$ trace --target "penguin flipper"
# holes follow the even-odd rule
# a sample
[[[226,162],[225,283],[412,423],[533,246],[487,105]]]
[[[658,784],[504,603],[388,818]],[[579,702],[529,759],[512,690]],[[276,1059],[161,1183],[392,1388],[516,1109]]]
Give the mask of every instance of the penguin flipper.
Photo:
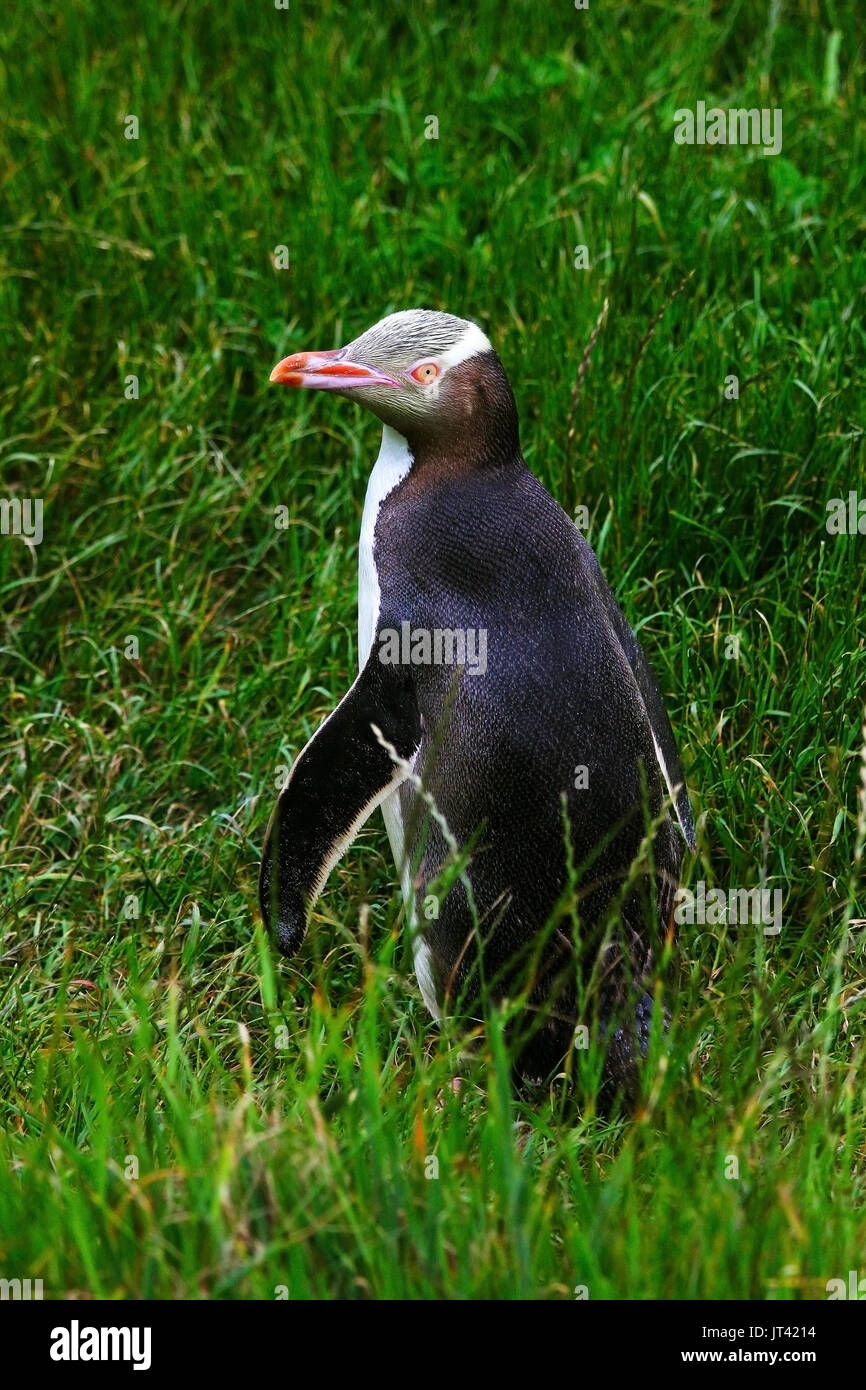
[[[665,706],[654,674],[641,645],[622,612],[596,561],[597,581],[603,602],[621,647],[632,671],[646,710],[658,762],[684,839],[693,852],[696,848],[696,834],[690,802],[679,754]]]
[[[320,726],[295,761],[272,814],[266,836],[259,878],[259,902],[265,926],[274,928],[281,953],[292,954],[303,942],[309,910],[321,891],[330,872],[375,808],[406,778],[406,770],[397,765],[374,731],[374,725],[403,761],[409,761],[421,742],[421,721],[414,690],[406,667],[383,665],[374,654],[342,701]]]
[[[655,676],[639,642],[626,624],[632,643],[632,650],[626,652],[647,712],[657,758],[685,841],[693,852],[696,848],[696,834],[689,796],[679,754],[671,726]]]

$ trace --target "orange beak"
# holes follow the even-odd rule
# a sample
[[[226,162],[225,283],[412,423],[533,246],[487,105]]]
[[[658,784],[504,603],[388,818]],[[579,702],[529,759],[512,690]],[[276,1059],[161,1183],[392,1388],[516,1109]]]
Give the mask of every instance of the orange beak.
[[[347,356],[348,348],[326,351],[302,352],[284,358],[275,367],[269,377],[269,382],[297,388],[338,390],[345,391],[375,384],[384,384],[399,388],[401,383],[379,369],[362,363],[351,361]]]

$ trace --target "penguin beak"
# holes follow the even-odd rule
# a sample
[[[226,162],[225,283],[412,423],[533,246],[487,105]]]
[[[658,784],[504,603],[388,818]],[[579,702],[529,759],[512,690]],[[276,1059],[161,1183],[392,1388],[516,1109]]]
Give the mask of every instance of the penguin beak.
[[[269,382],[297,388],[318,389],[345,391],[373,385],[388,385],[399,388],[401,383],[378,368],[350,360],[348,356],[349,348],[342,348],[328,351],[302,352],[286,357],[275,366],[269,377]]]

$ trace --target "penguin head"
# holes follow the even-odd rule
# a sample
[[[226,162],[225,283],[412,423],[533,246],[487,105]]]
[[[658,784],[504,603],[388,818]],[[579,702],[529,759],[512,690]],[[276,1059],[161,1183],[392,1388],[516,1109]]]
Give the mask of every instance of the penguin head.
[[[326,351],[300,352],[280,361],[269,376],[271,382],[298,388],[329,390],[356,399],[382,420],[408,438],[452,432],[492,405],[517,417],[508,378],[487,336],[474,322],[442,312],[417,309],[398,312],[385,317],[343,348]]]

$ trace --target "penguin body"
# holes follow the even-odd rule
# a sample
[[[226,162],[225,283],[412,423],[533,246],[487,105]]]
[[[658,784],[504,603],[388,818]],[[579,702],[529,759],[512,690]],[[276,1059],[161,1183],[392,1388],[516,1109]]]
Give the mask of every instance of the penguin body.
[[[515,402],[501,362],[478,327],[447,315],[413,311],[386,319],[344,350],[286,358],[272,377],[299,386],[339,379],[385,420],[382,447],[368,485],[359,548],[359,677],[298,758],[271,820],[262,866],[260,904],[284,951],[292,952],[304,937],[307,915],[329,871],[373,808],[381,805],[407,905],[419,987],[431,1014],[456,1006],[472,1015],[482,990],[501,999],[525,990],[526,1020],[519,1046],[519,1071],[541,1077],[562,1064],[578,1021],[579,982],[595,970],[608,1084],[632,1093],[636,1054],[645,1050],[650,1010],[641,985],[670,927],[684,841],[694,847],[694,830],[675,743],[654,678],[585,538],[528,468],[521,456]],[[469,852],[468,868],[444,893],[438,879],[454,845]],[[578,882],[577,926],[555,913],[569,882],[569,860]],[[633,870],[649,835],[652,866]],[[370,386],[358,386],[358,370],[375,374]]]

